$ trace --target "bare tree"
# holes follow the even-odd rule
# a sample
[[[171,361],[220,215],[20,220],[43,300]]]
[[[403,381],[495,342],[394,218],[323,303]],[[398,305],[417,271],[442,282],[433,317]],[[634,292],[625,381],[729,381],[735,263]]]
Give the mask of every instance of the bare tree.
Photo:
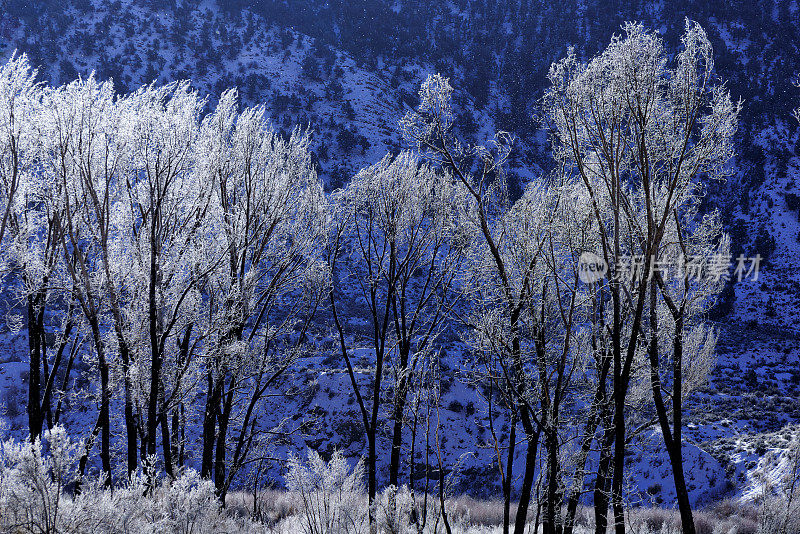
[[[44,102],[42,115],[47,126],[42,129],[48,140],[45,144],[45,170],[47,178],[60,185],[59,192],[63,206],[62,234],[56,245],[64,258],[65,277],[72,289],[70,296],[83,314],[90,331],[97,362],[100,387],[100,399],[97,424],[89,437],[80,462],[81,476],[86,466],[90,446],[99,430],[101,437],[101,456],[106,486],[111,484],[110,434],[111,366],[103,332],[105,292],[102,286],[102,266],[96,237],[98,228],[91,207],[91,198],[87,193],[97,181],[113,179],[119,156],[115,146],[113,88],[112,83],[98,84],[92,76],[48,92]],[[67,333],[73,329],[75,321],[71,306],[65,318]],[[57,353],[59,361],[64,349],[65,338]]]
[[[32,70],[25,55],[14,56],[0,70],[0,209],[2,213],[0,224],[0,244],[3,248],[4,268],[14,274],[9,285],[14,298],[25,308],[29,363],[27,412],[31,440],[40,435],[49,403],[50,393],[58,366],[49,365],[47,353],[47,336],[50,325],[46,324],[46,309],[53,301],[53,285],[59,266],[57,249],[60,236],[60,200],[54,192],[60,185],[48,183],[36,169],[36,162],[41,153],[39,140],[41,103],[43,88],[35,82],[36,72]]]
[[[341,350],[359,406],[368,442],[367,470],[371,525],[375,525],[374,502],[377,490],[376,470],[378,429],[384,376],[389,365],[393,364],[394,371],[390,467],[390,484],[398,485],[404,415],[408,385],[419,358],[437,336],[450,307],[460,254],[459,249],[450,246],[450,241],[459,224],[456,206],[463,203],[450,178],[423,165],[408,152],[393,158],[388,156],[380,162],[361,171],[344,190],[337,192],[333,199],[337,222],[330,257],[335,289],[331,292],[331,308],[339,335]],[[374,368],[370,369],[369,395],[362,395],[350,358],[340,304],[349,298],[365,303],[371,328],[368,347],[374,355]],[[353,291],[344,290],[352,283]]]
[[[420,107],[407,115],[402,124],[406,137],[428,157],[454,174],[466,200],[463,206],[465,223],[460,239],[471,243],[465,286],[470,313],[462,320],[474,332],[469,341],[481,353],[489,380],[496,381],[509,400],[505,403],[513,415],[517,414],[525,432],[527,444],[526,464],[515,525],[517,533],[524,528],[534,480],[539,439],[544,434],[547,465],[545,532],[556,531],[562,470],[559,461],[560,432],[564,421],[561,405],[570,389],[573,372],[582,366],[580,345],[574,333],[583,301],[577,275],[577,258],[590,236],[584,230],[579,208],[560,182],[533,184],[513,206],[507,198],[503,166],[510,150],[510,140],[506,134],[497,134],[491,150],[483,146],[463,146],[453,134],[449,82],[437,76],[431,76],[420,89]]]
[[[261,106],[238,113],[236,91],[228,91],[222,96],[216,110],[204,119],[201,129],[198,171],[200,179],[214,185],[209,231],[216,236],[216,253],[225,259],[207,277],[208,338],[205,344],[207,395],[203,427],[202,473],[208,477],[213,472],[218,495],[223,499],[235,475],[249,460],[248,454],[260,431],[259,421],[266,393],[299,356],[318,303],[326,294],[329,276],[320,256],[327,231],[322,186],[311,164],[308,135],[298,130],[285,140],[272,131]],[[231,460],[226,462],[230,423],[237,424]]]
[[[210,205],[212,185],[200,180],[194,172],[193,150],[198,136],[200,111],[205,103],[184,83],[157,88],[147,87],[132,96],[130,122],[125,129],[127,154],[121,184],[123,188],[121,201],[114,206],[117,228],[113,235],[116,267],[124,286],[147,303],[143,306],[133,298],[124,304],[132,337],[129,349],[135,354],[130,364],[137,367],[142,413],[140,454],[142,459],[156,454],[156,433],[160,422],[165,467],[170,474],[172,467],[170,441],[164,421],[167,416],[167,404],[174,391],[165,390],[164,369],[174,365],[179,353],[178,346],[168,342],[186,330],[200,311],[199,285],[207,271],[213,268],[217,259],[206,250],[204,225]]]
[[[668,228],[688,196],[695,191],[700,177],[722,177],[732,153],[732,140],[740,107],[733,104],[724,86],[714,85],[712,50],[706,35],[697,24],[687,21],[682,50],[675,58],[673,67],[668,67],[667,56],[660,38],[636,24],[624,25],[625,37],[616,36],[606,50],[586,64],[579,63],[574,52],[552,66],[549,77],[552,84],[545,97],[545,109],[554,134],[554,153],[563,166],[578,175],[591,197],[601,245],[600,255],[612,269],[612,278],[607,287],[611,302],[610,338],[611,342],[614,444],[612,497],[617,533],[624,533],[623,480],[626,435],[625,415],[626,401],[638,344],[646,342],[648,288]],[[695,532],[686,488],[677,490],[684,532]],[[643,258],[638,272],[625,282],[621,261],[623,256]]]

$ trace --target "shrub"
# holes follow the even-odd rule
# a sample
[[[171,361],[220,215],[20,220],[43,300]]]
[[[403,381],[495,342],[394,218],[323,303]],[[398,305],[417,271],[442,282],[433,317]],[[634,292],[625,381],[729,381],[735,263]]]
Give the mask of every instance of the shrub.
[[[49,443],[50,455],[44,455],[41,439],[19,443],[13,440],[4,442],[0,451],[0,507],[3,527],[8,530],[22,527],[27,528],[32,532],[40,531],[49,532],[56,530],[62,505],[62,490],[64,486],[74,481],[74,448],[62,426],[44,432],[44,439]]]
[[[351,471],[345,457],[338,451],[334,452],[330,462],[326,463],[317,452],[309,449],[306,464],[293,455],[289,460],[289,468],[286,480],[287,489],[297,494],[300,525],[299,527],[305,534],[318,534],[357,533],[365,530],[366,520],[366,510],[362,503],[364,496],[364,467],[361,459]]]
[[[157,473],[135,473],[127,485],[110,490],[103,487],[99,480],[83,480],[80,495],[71,495],[63,490],[77,480],[76,459],[79,447],[71,441],[62,427],[56,427],[43,433],[43,439],[20,443],[12,439],[0,444],[0,532],[28,532],[32,533],[67,532],[71,534],[108,533],[144,534],[153,532],[206,534],[225,532],[247,533],[256,530],[249,520],[236,521],[222,514],[211,482],[200,478],[195,470],[187,470],[175,479],[162,478],[151,493],[147,491],[152,480],[158,480]]]

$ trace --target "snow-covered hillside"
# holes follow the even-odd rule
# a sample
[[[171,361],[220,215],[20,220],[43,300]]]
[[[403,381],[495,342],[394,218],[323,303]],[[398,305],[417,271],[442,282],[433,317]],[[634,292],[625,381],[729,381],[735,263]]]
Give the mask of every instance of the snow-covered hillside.
[[[213,1],[156,3],[143,0],[76,0],[33,10],[13,1],[0,15],[0,51],[3,63],[15,51],[29,54],[40,70],[39,78],[56,85],[93,72],[101,79],[113,78],[117,92],[126,93],[148,83],[187,79],[208,101],[211,110],[224,89],[236,86],[245,105],[263,104],[277,129],[285,134],[297,125],[310,129],[314,162],[329,191],[344,186],[358,170],[403,147],[397,121],[416,103],[416,91],[426,74],[442,71],[453,79],[458,129],[466,138],[482,140],[501,128],[518,136],[510,164],[513,197],[547,167],[547,139],[533,115],[537,114],[549,64],[574,44],[586,57],[607,43],[623,21],[636,18],[658,29],[673,45],[685,14],[704,23],[717,52],[717,74],[726,81],[734,97],[746,97],[733,174],[726,183],[709,185],[704,209],[720,209],[735,254],[765,256],[757,281],[747,279],[732,285],[727,311],[714,318],[719,332],[718,361],[707,386],[687,403],[684,458],[692,503],[698,506],[727,494],[751,501],[760,489],[759,472],[776,481],[787,468],[789,440],[779,438],[800,422],[800,226],[800,169],[798,129],[788,112],[800,99],[788,81],[800,66],[797,1],[735,2],[726,8],[714,2],[637,2],[600,17],[601,0],[556,6],[543,2],[514,2],[490,9],[491,2],[454,2],[422,8],[411,2],[374,2],[398,15],[397,21],[417,20],[421,26],[405,34],[385,31],[390,42],[373,51],[348,38],[347,11],[329,12],[328,2],[303,2],[319,12],[319,25],[280,19],[267,2],[244,9]],[[364,455],[366,441],[343,362],[337,358],[332,337],[319,341],[329,354],[304,359],[277,389],[262,424],[292,430],[287,437],[270,444],[269,454],[281,459],[310,447],[329,454],[339,449],[352,459]],[[465,376],[467,346],[455,336],[443,346],[449,386],[442,396],[443,465],[458,466],[458,490],[493,497],[501,491],[486,405]],[[646,503],[670,503],[676,500],[667,458],[654,427],[648,438],[631,448],[629,494]],[[0,349],[0,406],[13,434],[25,434],[26,344],[22,333],[4,332]],[[69,431],[88,432],[95,417],[93,404],[67,397],[64,422]],[[194,413],[189,435],[200,448],[202,414]],[[525,459],[521,446],[513,463],[514,484],[519,486]],[[388,463],[391,435],[381,433],[379,465]],[[282,481],[282,465],[274,463],[268,474],[277,485]],[[357,324],[367,312],[352,306],[350,321]],[[508,439],[508,423],[498,419],[500,442]],[[124,450],[123,434],[113,436],[115,449]],[[80,366],[74,372],[84,384],[89,380]],[[387,483],[389,473],[379,472],[380,484]],[[112,406],[117,416],[123,411],[119,402]]]

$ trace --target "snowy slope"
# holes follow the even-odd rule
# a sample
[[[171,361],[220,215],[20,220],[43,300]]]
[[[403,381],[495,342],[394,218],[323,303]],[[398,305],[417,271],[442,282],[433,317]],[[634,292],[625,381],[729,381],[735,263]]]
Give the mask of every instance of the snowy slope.
[[[413,101],[416,88],[426,73],[444,69],[453,77],[463,121],[475,123],[477,140],[491,134],[498,124],[514,126],[518,116],[531,117],[548,63],[572,44],[588,52],[605,44],[618,26],[596,27],[598,2],[581,2],[576,15],[585,17],[561,36],[547,22],[558,6],[543,7],[520,25],[511,11],[499,13],[502,23],[486,27],[497,32],[495,43],[483,28],[468,27],[474,16],[464,2],[448,2],[424,28],[430,39],[416,57],[393,57],[389,50],[368,63],[343,41],[332,47],[321,38],[248,11],[229,12],[213,1],[166,3],[157,10],[143,0],[67,2],[59,17],[0,12],[0,52],[5,59],[15,50],[29,53],[41,67],[41,78],[57,84],[95,70],[100,78],[113,77],[120,92],[142,84],[188,78],[202,94],[209,94],[209,106],[227,87],[237,87],[246,105],[265,104],[277,128],[287,132],[297,123],[312,129],[317,167],[329,187],[341,186],[357,170],[401,146],[396,123]],[[776,1],[761,23],[738,18],[736,11],[702,14],[699,2],[677,9],[681,3],[644,3],[624,16],[651,22],[666,35],[673,35],[686,14],[702,20],[714,41],[719,75],[730,80],[732,94],[746,96],[738,170],[725,185],[710,186],[710,207],[720,208],[730,230],[740,224],[733,243],[749,256],[773,249],[757,280],[735,283],[733,311],[720,320],[719,362],[708,387],[688,405],[686,471],[694,476],[692,498],[699,503],[727,491],[729,482],[738,496],[753,497],[752,471],[767,458],[770,447],[745,447],[800,420],[800,271],[798,265],[800,210],[791,208],[788,198],[800,191],[800,161],[797,157],[798,133],[787,112],[800,97],[791,91],[788,80],[797,64],[797,2]],[[307,420],[314,430],[293,434],[289,443],[275,443],[277,456],[309,446],[323,450],[343,449],[355,458],[364,452],[363,432],[341,361],[305,360],[291,398],[276,397],[271,424],[287,418],[296,426]],[[493,450],[488,444],[486,410],[454,371],[452,388],[444,395],[442,416],[447,465],[462,459],[464,487],[480,488],[487,494],[497,493]],[[25,432],[25,343],[22,335],[4,334],[0,351],[0,404],[13,432]],[[674,492],[657,431],[632,457],[632,489],[646,499],[671,503]],[[546,145],[546,136],[521,127],[515,173],[526,179],[539,174],[537,148]],[[464,88],[477,70],[477,53],[484,51],[490,59],[487,104]],[[464,59],[437,62],[432,55],[446,56],[446,36],[479,36]],[[86,428],[92,418],[89,412],[70,411],[66,416],[67,427]],[[537,73],[537,86],[514,72],[524,68]],[[457,370],[461,352],[454,348],[449,366]],[[521,474],[524,451],[520,446],[514,472]],[[399,16],[415,8],[392,2]],[[517,91],[530,91],[521,102],[511,87],[517,77]],[[768,239],[759,239],[762,227]]]

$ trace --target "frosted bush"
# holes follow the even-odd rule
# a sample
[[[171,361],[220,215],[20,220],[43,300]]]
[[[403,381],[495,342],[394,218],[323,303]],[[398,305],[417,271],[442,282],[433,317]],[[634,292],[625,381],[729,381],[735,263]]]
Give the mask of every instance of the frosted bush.
[[[51,532],[55,530],[59,522],[62,507],[63,487],[74,481],[74,455],[76,447],[70,441],[63,427],[56,427],[43,433],[44,439],[49,443],[50,455],[44,456],[40,437],[33,442],[18,443],[12,439],[5,442],[0,446],[0,523],[4,532],[24,529],[30,532]]]
[[[416,498],[406,485],[399,488],[389,486],[381,493],[377,502],[377,532],[389,534],[438,534],[446,531],[442,520],[440,503],[438,496],[429,494],[426,500],[424,494],[416,494]],[[481,505],[498,506],[498,503],[488,503],[461,496],[461,497],[446,499],[445,505],[451,530],[455,534],[486,534],[502,530],[502,526],[492,525],[474,525],[472,519],[473,508]],[[412,522],[412,512],[416,508],[417,523]],[[502,511],[493,515],[500,518],[499,524],[502,525]]]
[[[76,481],[76,446],[61,427],[56,427],[32,443],[9,440],[0,445],[0,532],[93,534],[110,533],[143,534],[147,533],[204,534],[257,532],[257,526],[247,519],[235,520],[224,515],[215,496],[213,484],[190,468],[173,480],[136,472],[126,485],[112,489],[104,488],[100,479],[81,480],[81,494],[72,495],[64,490]],[[149,484],[154,478],[158,481],[150,492]]]
[[[754,480],[760,490],[757,500],[761,509],[759,516],[759,533],[787,534],[800,532],[800,435],[795,429],[783,447],[770,450],[760,459],[758,466],[753,472]]]
[[[290,457],[286,481],[287,489],[296,494],[298,501],[299,529],[306,534],[354,534],[366,531],[367,511],[363,501],[365,492],[363,459],[351,470],[344,456],[337,450],[327,464],[316,451],[308,450],[306,464],[294,456]]]
[[[398,489],[393,486],[389,486],[382,493],[378,502],[378,513],[379,531],[391,534],[397,533],[412,532],[411,517],[412,510],[414,506],[414,502],[412,496],[405,485]]]
[[[150,496],[144,496],[148,488],[149,476],[141,474],[134,476],[126,488],[119,490],[118,504],[126,513],[128,526],[135,532],[149,532],[192,533],[235,532],[239,531],[235,524],[223,516],[214,492],[214,487],[211,481],[201,479],[197,472],[189,469],[173,480],[164,477],[157,485]]]

